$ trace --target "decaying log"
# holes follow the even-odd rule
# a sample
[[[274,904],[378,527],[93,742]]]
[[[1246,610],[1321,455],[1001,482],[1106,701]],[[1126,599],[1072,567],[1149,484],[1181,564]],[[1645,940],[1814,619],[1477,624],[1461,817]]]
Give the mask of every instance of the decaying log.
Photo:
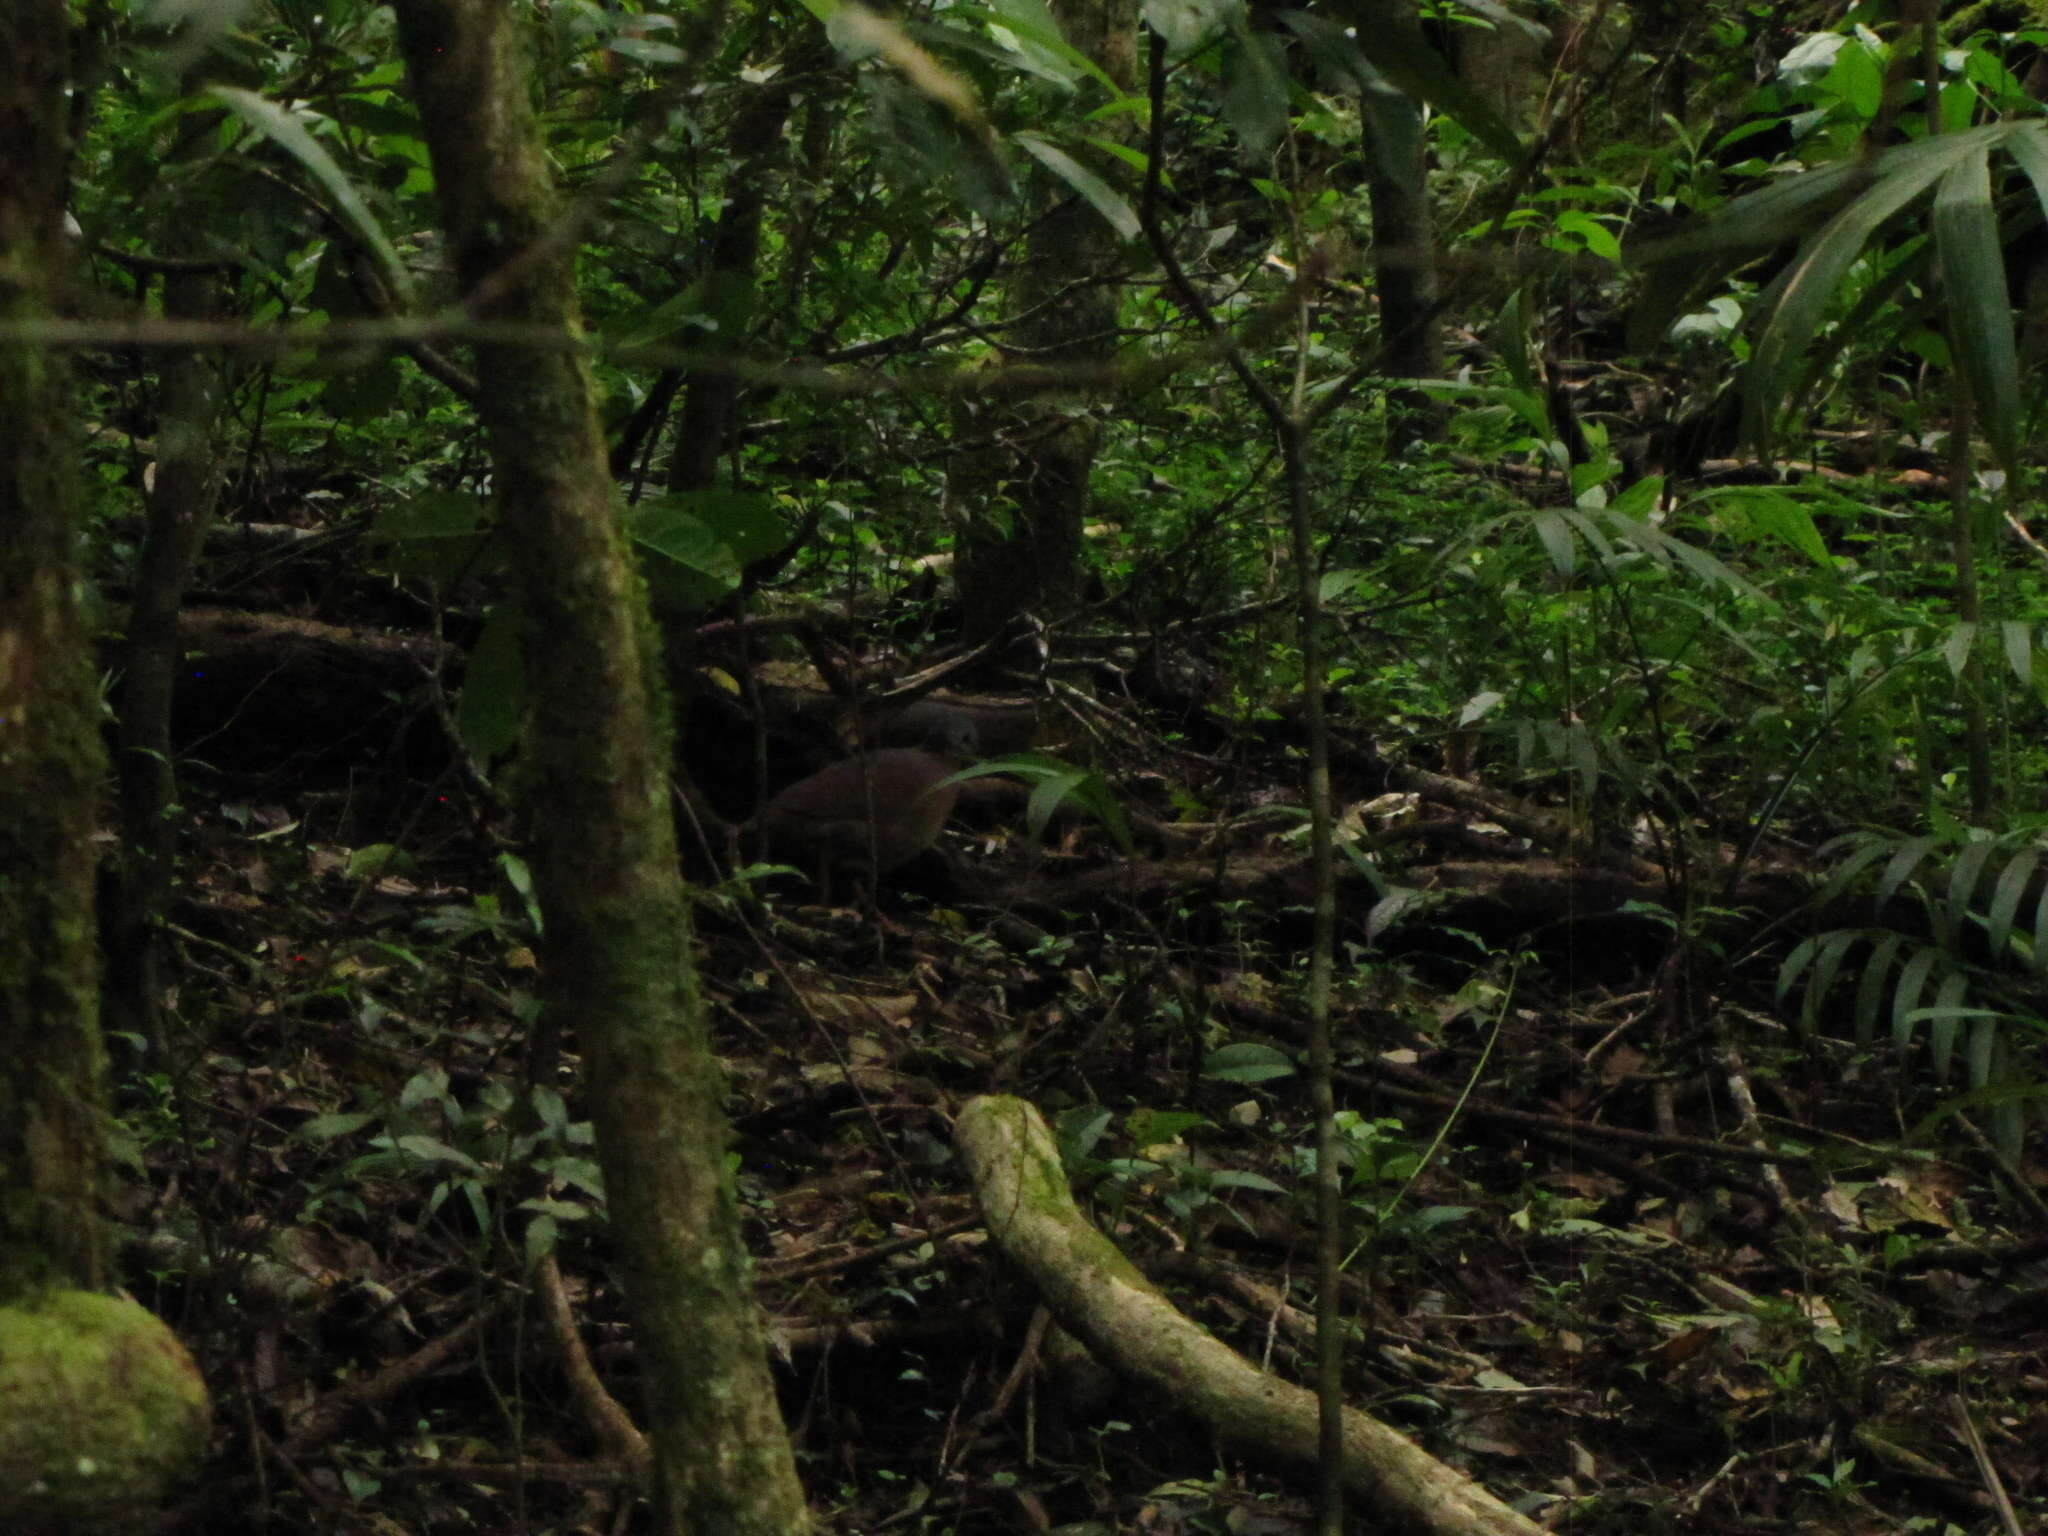
[[[1059,1322],[1085,1342],[1097,1358],[1196,1414],[1223,1442],[1252,1457],[1297,1465],[1314,1460],[1317,1443],[1317,1405],[1313,1394],[1259,1370],[1181,1314],[1113,1245],[1085,1220],[1071,1197],[1052,1133],[1035,1110],[1018,1098],[987,1096],[972,1101],[960,1115],[955,1132],[993,1239],[1032,1279]],[[1436,1536],[1542,1536],[1542,1529],[1402,1435],[1361,1413],[1346,1411],[1344,1432],[1344,1474],[1348,1493],[1375,1517],[1404,1530]]]

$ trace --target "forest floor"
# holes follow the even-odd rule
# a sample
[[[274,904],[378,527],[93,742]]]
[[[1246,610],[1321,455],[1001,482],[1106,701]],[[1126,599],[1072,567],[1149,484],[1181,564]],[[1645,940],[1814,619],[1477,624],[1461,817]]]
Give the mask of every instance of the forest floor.
[[[1377,894],[1346,866],[1334,1010],[1348,1167],[1348,1398],[1546,1526],[1578,1533],[1995,1532],[1994,1482],[2015,1500],[2019,1530],[2048,1530],[2048,1242],[1956,1120],[1918,1137],[1925,1070],[1774,1018],[1768,974],[1678,985],[1659,925],[1570,909],[1451,908],[1368,942]],[[811,907],[788,885],[762,904],[709,895],[698,920],[705,1003],[730,1079],[738,1174],[786,1411],[821,1528],[844,1531],[1309,1532],[1311,1470],[1248,1465],[1216,1430],[1117,1381],[1034,1320],[1034,1295],[989,1246],[949,1136],[953,1115],[978,1093],[1020,1094],[1060,1126],[1085,1208],[1190,1316],[1267,1370],[1310,1378],[1309,1089],[1299,1071],[1308,919],[1277,884],[1242,888],[1220,878],[1231,859],[1299,870],[1298,834],[1204,854],[1217,880],[1149,881],[1104,841],[1071,829],[1049,847],[976,815],[868,909]],[[194,778],[187,788],[189,870],[177,903],[170,1067],[114,1042],[123,1116],[141,1157],[123,1193],[128,1285],[191,1343],[221,1404],[212,1465],[177,1513],[183,1530],[357,1533],[633,1530],[632,1501],[565,1383],[564,1348],[533,1303],[531,1257],[552,1243],[586,1354],[621,1403],[639,1405],[570,1049],[547,1073],[566,1110],[536,1128],[515,1112],[533,1066],[535,934],[505,860],[511,834],[440,790]],[[1296,760],[1277,750],[1243,764],[1227,811],[1287,800]],[[1118,781],[1170,818],[1172,802],[1141,766]]]

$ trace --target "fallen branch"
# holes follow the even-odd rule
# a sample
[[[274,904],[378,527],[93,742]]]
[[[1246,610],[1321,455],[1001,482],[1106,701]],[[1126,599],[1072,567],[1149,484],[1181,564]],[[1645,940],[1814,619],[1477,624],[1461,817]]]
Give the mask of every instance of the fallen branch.
[[[955,1132],[993,1239],[1031,1278],[1060,1323],[1085,1342],[1097,1358],[1193,1413],[1224,1441],[1247,1455],[1297,1465],[1313,1461],[1317,1443],[1317,1405],[1312,1393],[1263,1373],[1181,1314],[1114,1246],[1087,1222],[1073,1202],[1051,1132],[1036,1111],[1020,1099],[990,1096],[974,1100],[961,1112]],[[1433,1536],[1542,1536],[1539,1527],[1393,1429],[1347,1409],[1343,1429],[1343,1475],[1347,1493],[1400,1528]]]

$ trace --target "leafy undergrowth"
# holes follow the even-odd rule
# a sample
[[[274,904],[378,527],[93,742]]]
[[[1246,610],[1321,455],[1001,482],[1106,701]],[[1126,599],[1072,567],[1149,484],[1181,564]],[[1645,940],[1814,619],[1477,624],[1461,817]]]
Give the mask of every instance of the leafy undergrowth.
[[[1366,949],[1363,888],[1345,885],[1336,1011],[1349,1174],[1349,1397],[1547,1525],[1580,1533],[1994,1530],[1972,1430],[2030,1530],[2048,1526],[2048,1266],[1952,1124],[1916,1147],[1917,1067],[1782,1030],[1758,1002],[1674,1007],[1656,949],[1552,920],[1538,948],[1426,920],[1404,950]],[[952,837],[944,858],[867,912],[707,900],[699,923],[706,1002],[730,1073],[739,1176],[789,1421],[822,1524],[840,1530],[1308,1531],[1308,1472],[1245,1465],[1206,1428],[1112,1379],[1034,1319],[1033,1297],[987,1246],[948,1135],[952,1113],[978,1092],[1022,1094],[1058,1123],[1088,1208],[1189,1314],[1275,1373],[1309,1377],[1308,1093],[1298,1071],[1306,915],[1199,887],[1119,901],[1110,882],[1061,907],[1061,876],[1115,863],[1080,840],[1045,851],[998,827]],[[535,1257],[555,1252],[587,1353],[620,1402],[638,1404],[573,1056],[534,1046],[534,937],[513,861],[464,808],[432,794],[376,812],[361,798],[309,793],[298,800],[193,796],[192,874],[178,904],[175,1070],[129,1068],[122,1104],[147,1174],[126,1187],[127,1283],[192,1343],[222,1404],[212,1465],[181,1511],[185,1530],[613,1531],[630,1497],[602,1458],[526,1280]],[[1754,1157],[1728,1086],[1753,1091],[1776,1168]],[[1290,771],[1276,759],[1244,804],[1275,795]]]

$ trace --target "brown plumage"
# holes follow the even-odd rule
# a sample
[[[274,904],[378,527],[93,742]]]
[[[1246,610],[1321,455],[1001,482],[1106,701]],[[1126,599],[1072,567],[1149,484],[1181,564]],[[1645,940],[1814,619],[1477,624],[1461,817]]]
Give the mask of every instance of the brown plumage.
[[[957,802],[959,786],[943,782],[978,755],[975,728],[965,716],[953,715],[934,723],[922,746],[879,749],[837,762],[781,790],[755,819],[774,856],[807,866],[817,873],[822,893],[829,868],[885,874],[933,845]]]

